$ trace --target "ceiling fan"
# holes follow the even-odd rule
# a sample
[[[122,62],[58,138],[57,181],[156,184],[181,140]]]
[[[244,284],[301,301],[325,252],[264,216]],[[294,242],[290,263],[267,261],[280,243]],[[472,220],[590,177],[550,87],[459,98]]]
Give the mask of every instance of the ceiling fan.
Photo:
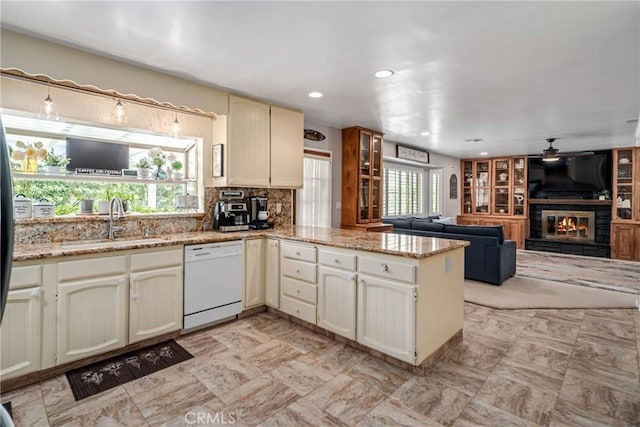
[[[547,138],[546,140],[549,144],[548,148],[542,150],[542,155],[534,155],[529,157],[540,158],[546,162],[551,162],[559,160],[562,157],[570,157],[592,155],[595,153],[592,151],[566,152],[560,152],[559,149],[553,147],[553,142],[559,138]]]

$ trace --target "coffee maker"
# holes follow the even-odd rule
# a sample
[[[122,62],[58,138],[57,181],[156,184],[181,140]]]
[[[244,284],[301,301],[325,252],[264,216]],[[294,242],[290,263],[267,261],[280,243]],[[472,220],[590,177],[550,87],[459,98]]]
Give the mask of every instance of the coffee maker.
[[[221,232],[249,230],[249,216],[246,203],[242,201],[245,192],[232,190],[222,190],[220,193],[220,200],[215,203],[214,210],[213,229]]]
[[[249,216],[250,220],[249,222],[250,228],[255,229],[264,229],[273,227],[273,223],[270,223],[267,221],[268,217],[268,213],[267,209],[268,199],[265,197],[259,197],[255,196],[248,199],[249,212]]]

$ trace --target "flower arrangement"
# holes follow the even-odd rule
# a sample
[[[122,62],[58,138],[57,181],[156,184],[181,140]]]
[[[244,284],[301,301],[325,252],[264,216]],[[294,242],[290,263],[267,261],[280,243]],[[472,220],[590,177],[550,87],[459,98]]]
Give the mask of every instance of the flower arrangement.
[[[140,169],[151,169],[152,167],[150,159],[146,157],[143,157],[133,166]]]
[[[25,143],[20,140],[16,142],[17,149],[12,152],[12,158],[22,162],[22,172],[37,173],[37,166],[38,160],[43,159],[47,156],[48,152],[44,149],[41,140],[34,143]]]
[[[148,155],[151,159],[151,162],[157,166],[164,166],[166,162],[166,156],[160,147],[153,147],[153,148],[149,150]]]

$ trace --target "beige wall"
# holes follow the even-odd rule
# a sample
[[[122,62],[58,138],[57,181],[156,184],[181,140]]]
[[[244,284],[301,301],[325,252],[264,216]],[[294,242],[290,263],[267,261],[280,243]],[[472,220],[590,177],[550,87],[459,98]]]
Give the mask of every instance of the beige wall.
[[[175,104],[218,114],[228,114],[228,92],[165,74],[64,46],[5,30],[0,30],[0,67],[5,68],[18,68],[30,74],[45,74],[54,79],[71,80],[81,85],[93,85],[104,90],[115,90],[124,94],[133,94],[145,98],[151,98],[161,102],[169,102]]]

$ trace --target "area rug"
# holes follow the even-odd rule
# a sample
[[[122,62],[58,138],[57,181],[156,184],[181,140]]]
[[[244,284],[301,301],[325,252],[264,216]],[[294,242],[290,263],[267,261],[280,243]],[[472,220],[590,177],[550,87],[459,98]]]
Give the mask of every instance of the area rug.
[[[76,402],[77,401],[98,393],[171,366],[194,357],[190,353],[174,341],[170,340],[147,348],[133,351],[81,368],[67,372],[66,375]]]
[[[515,276],[505,281],[501,287],[473,281],[465,280],[464,291],[464,301],[499,309],[534,309],[565,308],[634,308],[636,303],[637,295],[621,292],[586,287],[546,280],[517,276]]]
[[[589,257],[528,250],[517,250],[517,276],[560,282],[580,286],[604,289],[640,295],[640,262],[616,260],[605,258]]]

